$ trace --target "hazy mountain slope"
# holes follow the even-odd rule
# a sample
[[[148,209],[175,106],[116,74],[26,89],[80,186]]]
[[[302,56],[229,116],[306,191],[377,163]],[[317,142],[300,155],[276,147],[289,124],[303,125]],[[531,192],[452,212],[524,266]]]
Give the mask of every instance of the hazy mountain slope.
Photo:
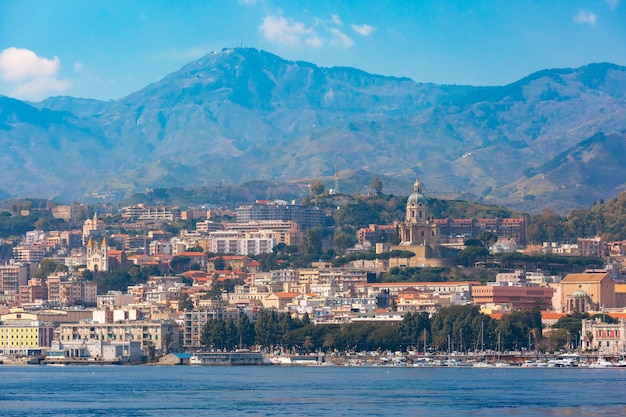
[[[52,153],[19,152],[5,157],[11,169],[0,168],[7,179],[16,178],[20,165],[43,166],[51,172],[49,181],[35,171],[25,171],[23,185],[30,181],[29,189],[49,191],[71,176],[75,182],[57,195],[78,199],[92,190],[119,195],[154,187],[197,185],[201,186],[257,180],[283,182],[300,178],[332,177],[336,164],[341,171],[362,170],[407,181],[418,173],[432,194],[474,195],[492,202],[505,201],[526,209],[537,209],[551,198],[522,198],[516,184],[528,169],[536,168],[598,132],[612,133],[626,130],[626,68],[610,64],[593,64],[576,69],[543,70],[503,87],[442,86],[416,83],[409,79],[372,75],[353,68],[321,68],[309,63],[287,61],[269,53],[252,49],[229,49],[206,56],[120,100],[103,102],[66,97],[50,98],[25,112],[20,125],[4,131],[5,139],[16,145],[28,137],[44,149],[50,147]],[[52,143],[59,143],[63,152],[81,156],[53,166],[39,160],[56,153]],[[558,193],[562,208],[586,203],[585,199]],[[7,182],[0,187],[17,196],[23,188]],[[7,103],[0,102],[1,115]]]
[[[527,171],[528,178],[523,178],[506,187],[508,192],[522,200],[531,201],[542,206],[563,212],[572,207],[564,204],[565,201],[574,202],[576,206],[586,206],[589,202],[606,198],[605,196],[615,196],[626,189],[626,166],[623,159],[626,154],[626,134],[614,134],[606,135],[599,133],[581,142],[558,155],[539,167]]]
[[[87,123],[83,123],[70,113],[53,111],[46,109],[40,110],[23,102],[6,97],[0,96],[0,166],[2,182],[0,187],[12,195],[52,198],[62,196],[81,195],[91,190],[90,184],[83,182],[87,178],[109,175],[115,166],[106,156],[112,147],[97,128]]]

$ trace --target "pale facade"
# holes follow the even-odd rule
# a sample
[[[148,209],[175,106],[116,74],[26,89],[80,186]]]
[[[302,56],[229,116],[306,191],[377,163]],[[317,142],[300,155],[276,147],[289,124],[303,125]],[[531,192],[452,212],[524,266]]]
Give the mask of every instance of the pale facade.
[[[419,179],[416,179],[414,186],[414,192],[409,196],[407,200],[405,221],[399,225],[401,241],[400,246],[422,245],[433,244],[439,242],[439,232],[436,224],[430,221],[429,214],[428,202],[422,191],[422,187]]]
[[[608,272],[569,274],[560,282],[560,302],[561,312],[570,313],[575,312],[598,311],[604,308],[610,308],[621,307],[616,305],[615,285],[613,280]]]
[[[59,328],[59,339],[62,343],[76,340],[118,342],[125,341],[140,341],[144,350],[149,343],[152,343],[158,352],[177,350],[179,347],[179,329],[177,323],[165,321],[161,322],[127,321],[129,322],[111,323],[85,323],[61,324]]]
[[[581,342],[583,350],[589,350],[598,351],[598,354],[612,356],[622,356],[626,351],[626,321],[622,319],[617,323],[611,324],[605,323],[599,320],[582,320]]]

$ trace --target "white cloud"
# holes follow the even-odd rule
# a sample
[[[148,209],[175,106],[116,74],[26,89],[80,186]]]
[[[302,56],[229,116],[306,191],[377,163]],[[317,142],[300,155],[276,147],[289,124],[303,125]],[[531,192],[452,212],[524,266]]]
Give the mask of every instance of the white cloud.
[[[296,46],[301,44],[305,44],[311,46],[321,46],[320,40],[318,40],[318,36],[313,29],[306,27],[304,23],[299,22],[295,22],[291,19],[287,19],[282,16],[270,15],[264,18],[262,23],[259,27],[259,31],[263,33],[264,37],[269,41],[283,44]]]
[[[50,77],[44,77],[40,78],[36,78],[18,85],[11,91],[9,95],[16,98],[28,100],[39,100],[46,97],[60,93],[66,90],[71,85],[68,81]]]
[[[81,73],[84,69],[84,64],[78,61],[76,61],[73,65],[74,72],[77,73]]]
[[[0,71],[1,75],[4,80],[19,82],[31,78],[55,76],[59,68],[60,60],[55,56],[52,60],[39,57],[33,52],[27,49],[20,49],[13,47],[3,50],[0,54]]]
[[[609,5],[611,9],[612,10],[613,10],[617,7],[620,2],[620,0],[606,0],[606,1]]]
[[[597,20],[597,16],[593,13],[589,11],[582,9],[581,8],[575,16],[573,20],[577,23],[584,24],[588,24],[591,26],[595,26]]]
[[[323,41],[320,37],[316,36],[312,36],[305,39],[305,44],[312,47],[317,48],[319,48],[323,46]]]
[[[354,41],[350,37],[346,35],[342,32],[334,28],[329,29],[332,35],[331,44],[337,46],[348,48],[352,47],[354,45]]]
[[[66,80],[62,80],[58,78],[58,72],[60,68],[60,60],[56,56],[52,59],[40,57],[31,50],[11,47],[4,50],[0,53],[0,78],[5,81],[4,86],[9,90],[8,95],[19,99],[36,100],[41,99],[49,95],[57,94],[62,92],[69,88],[70,83]]]
[[[331,15],[331,21],[312,17],[312,25],[308,26],[305,23],[296,21],[290,18],[286,18],[279,14],[277,15],[269,15],[264,18],[259,28],[265,39],[271,42],[298,47],[303,46],[316,48],[320,48],[327,44],[337,47],[344,48],[351,48],[354,44],[354,40],[343,32],[336,28],[330,26],[343,24],[339,16],[335,14]],[[365,30],[368,34],[374,29],[364,24]]]
[[[375,28],[367,24],[360,25],[356,25],[352,24],[351,26],[354,31],[359,34],[363,36],[369,36],[373,31],[374,29]]]

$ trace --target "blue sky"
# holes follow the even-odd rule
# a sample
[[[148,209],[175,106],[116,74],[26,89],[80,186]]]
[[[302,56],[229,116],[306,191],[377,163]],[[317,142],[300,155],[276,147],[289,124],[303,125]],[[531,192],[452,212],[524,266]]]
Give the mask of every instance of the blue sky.
[[[610,62],[626,66],[626,0],[522,0],[458,1],[414,0],[410,1],[286,0],[153,0],[147,1],[133,0],[1,0],[0,5],[0,94],[35,101],[49,96],[64,95],[102,99],[117,99],[136,91],[210,52],[241,45],[265,50],[290,60],[305,60],[320,66],[349,66],[378,74],[409,77],[416,81],[444,84],[501,85],[513,82],[533,72],[548,68],[576,67],[594,62]]]

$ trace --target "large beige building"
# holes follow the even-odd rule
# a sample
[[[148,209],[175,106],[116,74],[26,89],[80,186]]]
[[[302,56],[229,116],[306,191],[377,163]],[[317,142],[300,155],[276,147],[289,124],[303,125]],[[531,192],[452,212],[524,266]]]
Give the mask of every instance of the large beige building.
[[[441,246],[438,226],[430,217],[428,202],[422,191],[422,185],[417,178],[414,185],[414,191],[407,200],[405,221],[399,224],[401,242],[399,246],[392,246],[390,250],[399,250],[413,252],[415,256],[408,258],[393,258],[389,260],[389,267],[396,266],[454,266],[457,250]]]
[[[568,274],[560,283],[560,298],[561,312],[570,313],[575,312],[598,311],[605,308],[613,308],[617,307],[615,291],[615,285],[613,280],[608,272],[595,272],[589,273]]]

